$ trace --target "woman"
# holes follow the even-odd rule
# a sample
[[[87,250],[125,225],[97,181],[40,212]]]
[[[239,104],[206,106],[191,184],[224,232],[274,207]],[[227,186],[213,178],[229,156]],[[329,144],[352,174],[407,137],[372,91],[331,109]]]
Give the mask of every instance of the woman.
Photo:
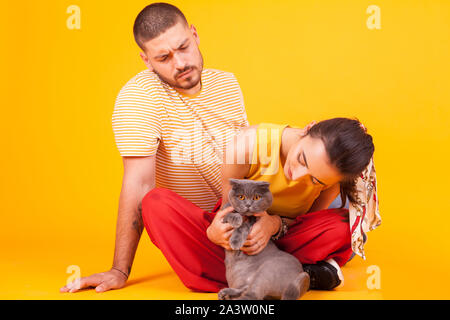
[[[265,123],[247,128],[227,147],[223,169],[223,191],[222,204],[226,204],[230,187],[229,178],[269,181],[274,200],[268,211],[257,214],[260,218],[253,228],[241,250],[250,255],[257,254],[264,249],[271,237],[279,248],[297,257],[311,277],[311,289],[330,290],[343,283],[343,278],[340,269],[349,259],[355,247],[360,247],[360,254],[363,255],[362,244],[356,245],[352,238],[347,209],[326,209],[340,193],[342,200],[349,199],[351,209],[361,208],[362,203],[358,196],[357,183],[358,179],[371,162],[374,150],[372,138],[359,121],[345,118],[335,118],[311,124],[305,129]],[[222,214],[217,214],[207,230],[208,238],[214,243],[230,251],[228,241],[233,230],[230,225],[221,223]],[[370,227],[375,227],[380,223],[379,217],[376,213]],[[359,239],[363,232],[361,227],[360,233],[354,236]]]

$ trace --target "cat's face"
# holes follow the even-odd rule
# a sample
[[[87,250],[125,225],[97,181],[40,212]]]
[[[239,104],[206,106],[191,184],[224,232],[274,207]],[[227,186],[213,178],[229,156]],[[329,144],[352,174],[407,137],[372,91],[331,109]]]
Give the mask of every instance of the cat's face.
[[[229,193],[229,202],[236,211],[244,215],[252,215],[253,213],[265,211],[271,206],[273,198],[269,188],[270,183],[262,181],[257,181],[241,179],[229,179],[230,183],[232,187]]]

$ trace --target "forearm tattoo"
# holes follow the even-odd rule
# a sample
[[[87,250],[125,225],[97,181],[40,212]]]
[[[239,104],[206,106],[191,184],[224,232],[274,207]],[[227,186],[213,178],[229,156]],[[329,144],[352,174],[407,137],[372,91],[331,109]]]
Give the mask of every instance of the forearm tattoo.
[[[143,227],[142,212],[142,207],[141,203],[139,203],[133,224],[133,228],[137,231],[139,235],[142,233],[144,226]]]

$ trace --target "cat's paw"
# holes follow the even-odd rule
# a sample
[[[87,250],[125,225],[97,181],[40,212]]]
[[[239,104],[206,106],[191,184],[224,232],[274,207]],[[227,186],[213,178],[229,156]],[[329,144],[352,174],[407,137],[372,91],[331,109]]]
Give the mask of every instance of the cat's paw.
[[[232,300],[240,296],[242,293],[248,286],[245,286],[245,288],[238,289],[232,288],[225,288],[221,289],[218,293],[218,299],[221,300]]]
[[[230,300],[229,290],[228,289],[230,288],[225,288],[221,290],[218,293],[218,299],[221,300]]]
[[[237,228],[241,226],[243,222],[243,219],[241,215],[239,214],[232,214],[234,215],[230,215],[227,220],[228,220],[228,222],[233,228]]]
[[[243,245],[245,241],[246,240],[241,237],[233,237],[233,235],[230,239],[229,243],[231,248],[234,250],[239,250]]]

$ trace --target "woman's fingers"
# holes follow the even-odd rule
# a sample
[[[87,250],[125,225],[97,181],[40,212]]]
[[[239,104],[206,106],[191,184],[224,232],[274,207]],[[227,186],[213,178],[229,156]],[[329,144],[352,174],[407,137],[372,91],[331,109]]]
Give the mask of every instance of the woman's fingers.
[[[251,239],[248,239],[244,242],[243,247],[244,248],[248,250],[254,250],[258,247],[263,243],[264,243],[264,239],[261,237],[255,237]]]
[[[233,229],[230,230],[223,233],[223,240],[221,244],[220,244],[224,249],[228,250],[232,250],[229,243],[229,240],[233,232]]]
[[[229,232],[235,229],[228,223],[222,223],[220,227],[222,232],[227,233],[225,232]]]
[[[253,225],[250,230],[249,234],[247,238],[248,239],[255,237],[257,235],[263,230],[262,225],[263,222],[262,219],[258,219]]]
[[[246,247],[250,247],[254,245],[259,241],[260,241],[260,238],[252,237],[248,237],[246,241],[245,241],[243,246]]]
[[[245,246],[240,249],[249,255],[253,255],[258,253],[262,251],[263,250],[265,246],[263,241],[261,240],[259,241],[258,241],[254,244],[250,246],[246,247]]]
[[[233,211],[234,210],[233,207],[227,207],[227,208],[220,210],[216,213],[212,222],[212,224],[219,225],[225,224],[222,221],[225,215]]]
[[[232,229],[231,225],[227,223],[223,223],[222,220],[225,215],[233,211],[233,207],[228,207],[226,208],[218,211],[209,227],[207,229],[207,236],[209,240],[218,245],[222,245],[223,240],[224,236],[225,233]]]
[[[253,249],[253,250],[246,251],[245,253],[248,255],[254,255],[258,253],[257,249]]]
[[[254,255],[258,254],[263,250],[265,246],[260,246],[259,248],[254,251],[248,254],[250,255]]]
[[[221,219],[222,218],[227,214],[233,211],[234,209],[234,208],[230,206],[231,207],[228,207],[224,209],[219,210],[216,215],[216,217]]]
[[[227,208],[220,210],[216,215],[214,219],[213,223],[216,222],[221,232],[226,232],[234,228],[228,223],[223,223],[222,220],[225,215],[233,211],[234,210],[233,207],[227,207]]]
[[[234,230],[232,227],[231,230],[225,232],[224,235],[224,239],[228,242]]]
[[[253,214],[253,216],[258,217],[265,215],[268,215],[266,211],[261,211],[263,212],[258,212]]]

